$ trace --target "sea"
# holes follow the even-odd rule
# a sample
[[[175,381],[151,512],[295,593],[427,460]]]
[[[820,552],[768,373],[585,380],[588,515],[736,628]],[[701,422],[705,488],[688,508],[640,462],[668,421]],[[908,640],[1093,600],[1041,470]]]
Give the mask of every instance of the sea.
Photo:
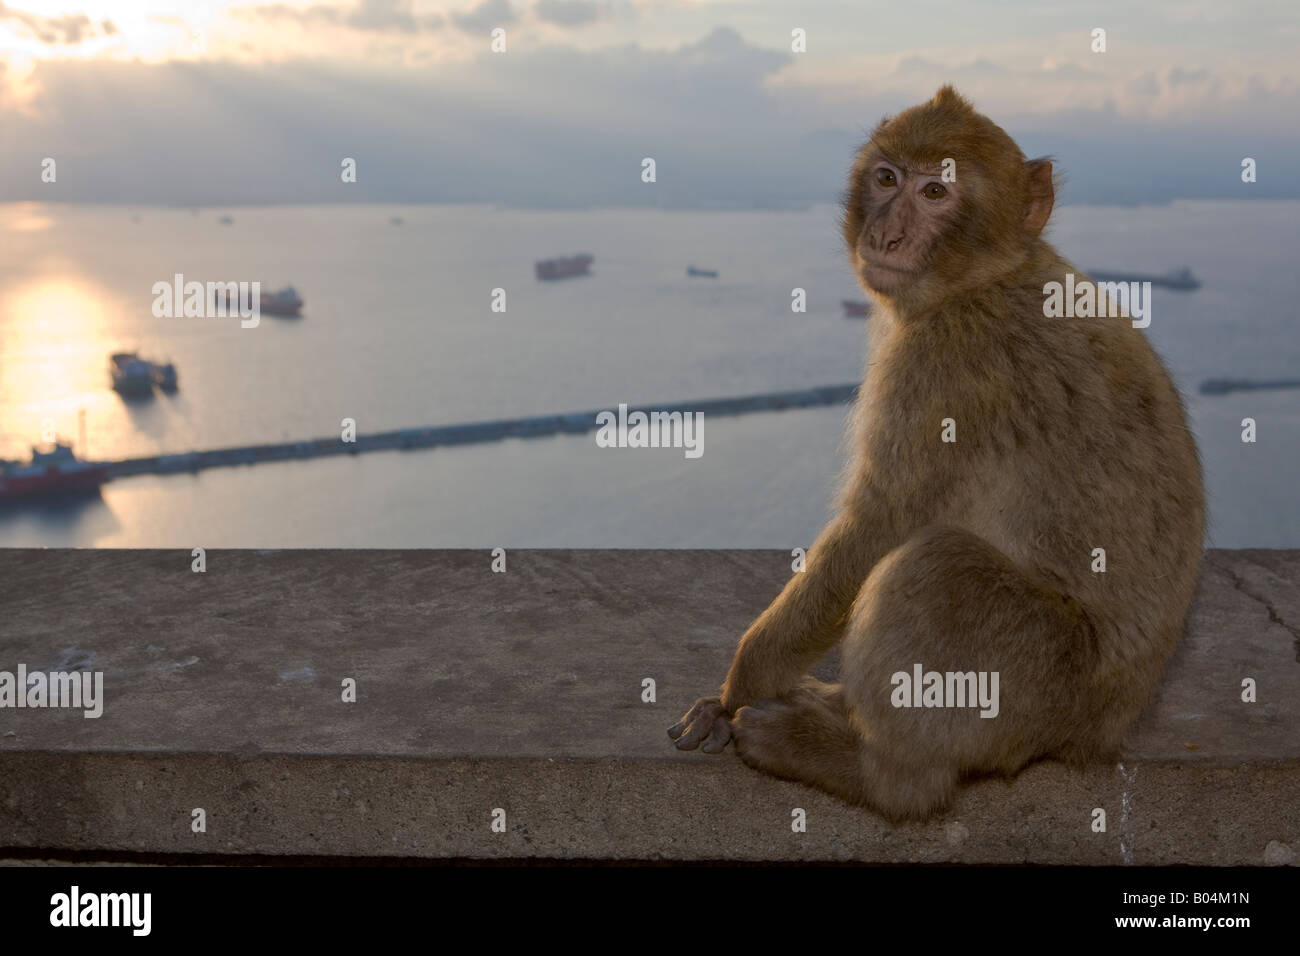
[[[31,444],[57,432],[87,458],[106,459],[341,435],[345,418],[366,432],[769,392],[860,381],[866,357],[866,320],[845,318],[840,300],[864,299],[847,264],[834,205],[775,211],[608,208],[562,211],[471,205],[347,205],[196,209],[23,203],[0,205],[0,458],[26,459]],[[489,444],[378,453],[117,479],[87,500],[0,507],[0,547],[328,548],[791,548],[808,546],[827,519],[845,453],[846,406],[705,418],[702,456],[689,458],[680,448],[598,448],[594,434],[510,440]],[[1300,379],[1300,202],[1242,200],[1127,207],[1067,206],[1057,209],[1048,237],[1080,268],[1158,273],[1187,266],[1204,285],[1191,293],[1156,289],[1148,334],[1185,396],[1210,492],[1209,547],[1299,547],[1300,388],[1200,395],[1203,379]],[[189,281],[260,281],[265,291],[292,284],[307,303],[299,318],[263,317],[254,329],[231,317],[157,317],[154,286],[179,274]],[[180,387],[176,393],[126,401],[110,388],[108,355],[124,350],[177,365]],[[537,282],[534,260],[579,252],[596,257],[589,277]],[[718,278],[687,278],[687,266],[718,270]],[[790,309],[795,287],[806,292],[806,312]],[[1241,440],[1246,418],[1255,421],[1255,441]]]

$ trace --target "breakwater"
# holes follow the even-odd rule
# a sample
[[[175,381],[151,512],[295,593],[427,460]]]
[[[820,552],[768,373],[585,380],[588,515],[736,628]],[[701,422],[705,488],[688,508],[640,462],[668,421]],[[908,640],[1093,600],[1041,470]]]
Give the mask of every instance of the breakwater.
[[[205,469],[381,451],[419,449],[499,441],[509,438],[533,438],[595,431],[597,415],[609,408],[587,411],[449,425],[408,428],[372,434],[358,434],[352,443],[333,437],[195,451],[104,462],[112,479],[135,475],[193,472]],[[670,403],[629,406],[628,412],[699,412],[714,416],[731,416],[759,412],[842,404],[852,401],[859,386],[855,383],[816,387],[811,389]]]

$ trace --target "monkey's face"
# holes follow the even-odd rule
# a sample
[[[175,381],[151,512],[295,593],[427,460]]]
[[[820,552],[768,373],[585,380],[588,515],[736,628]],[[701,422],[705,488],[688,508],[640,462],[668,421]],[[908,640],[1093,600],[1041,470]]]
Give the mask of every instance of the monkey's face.
[[[857,184],[861,209],[861,225],[851,247],[855,270],[865,286],[874,292],[894,297],[904,292],[930,271],[942,240],[954,227],[962,207],[961,186],[950,178],[946,182],[940,167],[911,168],[878,153],[862,164],[861,181]]]
[[[919,307],[992,280],[1015,269],[1023,262],[1050,215],[1054,194],[1051,163],[1044,159],[1028,161],[1005,131],[980,114],[951,87],[944,87],[927,103],[909,109],[895,117],[882,120],[856,158],[844,199],[843,233],[855,272],[869,291]]]

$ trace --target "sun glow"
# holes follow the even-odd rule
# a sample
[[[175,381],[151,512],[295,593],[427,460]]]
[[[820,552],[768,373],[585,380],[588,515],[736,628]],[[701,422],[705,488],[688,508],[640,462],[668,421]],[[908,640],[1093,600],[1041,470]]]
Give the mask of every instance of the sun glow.
[[[200,56],[208,49],[208,33],[214,19],[214,2],[143,3],[138,0],[19,0],[4,7],[8,15],[0,16],[0,46],[3,62],[21,67],[35,60],[58,59],[126,59],[150,62]],[[31,68],[13,71],[20,76]]]
[[[72,274],[50,274],[15,286],[0,295],[0,353],[13,359],[0,364],[0,403],[8,413],[0,439],[0,457],[10,457],[38,439],[46,418],[56,423],[58,432],[66,437],[74,430],[77,410],[107,401],[107,371],[102,369],[110,346],[102,338],[107,316],[104,290]],[[87,354],[94,355],[94,373],[87,376]]]

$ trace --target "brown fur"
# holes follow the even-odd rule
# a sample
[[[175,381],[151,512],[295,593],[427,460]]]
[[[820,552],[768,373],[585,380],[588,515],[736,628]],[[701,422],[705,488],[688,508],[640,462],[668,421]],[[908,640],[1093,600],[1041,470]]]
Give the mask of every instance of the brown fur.
[[[680,748],[718,752],[733,737],[742,760],[766,772],[815,785],[895,818],[922,817],[944,808],[964,775],[1013,771],[1042,756],[1084,761],[1112,753],[1153,689],[1182,629],[1198,573],[1205,515],[1200,466],[1180,398],[1144,335],[1126,318],[1045,318],[1043,286],[1077,270],[1040,237],[1054,197],[1050,162],[1026,159],[1007,135],[947,86],[931,101],[881,123],[855,162],[845,202],[844,233],[855,269],[876,296],[869,369],[855,412],[855,447],[836,516],[809,551],[809,562],[742,637],[719,698],[702,698],[670,733]],[[918,662],[928,671],[999,671],[1001,714],[981,719],[977,708],[894,708],[890,676]],[[933,204],[910,190],[947,156],[957,160],[955,194]],[[841,684],[822,685],[804,676],[812,664],[842,640]],[[871,175],[884,156],[904,173],[898,189],[872,188]],[[920,270],[904,279],[871,265],[891,256]],[[956,419],[957,442],[941,443],[941,420]],[[1106,549],[1106,573],[1091,571],[1093,548]]]

